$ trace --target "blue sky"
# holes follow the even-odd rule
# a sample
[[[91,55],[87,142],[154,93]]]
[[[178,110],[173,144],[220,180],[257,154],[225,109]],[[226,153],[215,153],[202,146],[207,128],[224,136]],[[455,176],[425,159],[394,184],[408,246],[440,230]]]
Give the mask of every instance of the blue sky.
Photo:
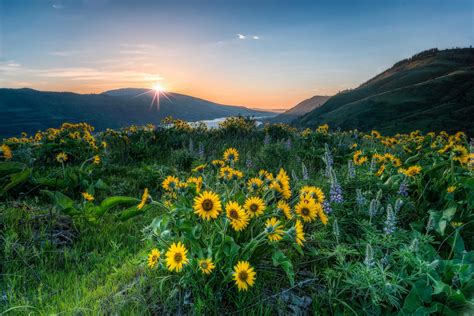
[[[0,87],[30,87],[41,90],[73,91],[83,93],[95,93],[118,87],[150,87],[157,83],[172,91],[184,93],[228,104],[240,104],[254,107],[281,108],[291,107],[303,99],[318,94],[324,95],[355,87],[402,59],[428,48],[466,47],[473,43],[473,1],[407,1],[196,1],[49,0],[0,0]]]

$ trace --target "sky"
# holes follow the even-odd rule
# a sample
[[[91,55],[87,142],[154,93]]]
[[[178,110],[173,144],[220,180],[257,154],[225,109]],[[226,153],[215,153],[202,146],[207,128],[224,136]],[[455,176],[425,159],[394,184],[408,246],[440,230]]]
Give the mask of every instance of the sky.
[[[81,93],[98,93],[111,89],[127,87],[151,88],[158,83],[168,91],[186,94],[221,103],[269,109],[289,108],[306,98],[316,95],[332,95],[342,90],[356,87],[400,60],[426,49],[436,47],[441,49],[472,46],[474,35],[473,0],[337,1],[280,1],[258,0],[248,1],[226,0],[219,1],[177,0],[173,1],[147,0],[0,0],[0,87],[20,88],[25,87],[50,91],[71,91]]]

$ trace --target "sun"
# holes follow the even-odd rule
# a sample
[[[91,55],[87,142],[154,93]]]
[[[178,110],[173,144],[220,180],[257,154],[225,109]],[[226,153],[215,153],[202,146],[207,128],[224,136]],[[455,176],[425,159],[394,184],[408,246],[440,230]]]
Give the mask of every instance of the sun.
[[[165,90],[163,86],[158,83],[157,83],[153,85],[153,90],[154,90],[159,93],[160,92],[164,92]]]

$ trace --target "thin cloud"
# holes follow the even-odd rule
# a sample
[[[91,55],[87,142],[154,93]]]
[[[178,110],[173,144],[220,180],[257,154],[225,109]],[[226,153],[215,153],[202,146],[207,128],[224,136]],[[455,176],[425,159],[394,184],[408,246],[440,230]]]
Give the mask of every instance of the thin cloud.
[[[74,51],[74,50],[72,51],[52,51],[47,54],[51,56],[66,57],[76,55],[88,52],[84,50],[80,50]]]
[[[237,34],[238,39],[243,40],[247,38],[247,36],[242,34]]]
[[[237,37],[238,39],[243,40],[249,39],[258,40],[260,39],[260,36],[256,35],[247,35],[239,33],[238,32]]]
[[[57,10],[60,10],[64,8],[64,5],[60,4],[53,4],[52,7]]]
[[[259,40],[261,38],[258,36],[253,36],[252,38],[255,40]]]

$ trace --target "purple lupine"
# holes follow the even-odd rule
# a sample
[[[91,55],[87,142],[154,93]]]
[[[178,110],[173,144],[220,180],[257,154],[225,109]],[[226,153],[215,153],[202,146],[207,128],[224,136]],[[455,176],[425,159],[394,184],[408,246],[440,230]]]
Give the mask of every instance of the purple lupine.
[[[356,189],[356,201],[359,206],[363,206],[366,202],[366,199],[362,193],[361,189]]]
[[[324,200],[322,204],[323,210],[327,215],[328,213],[328,215],[332,213],[332,209],[329,201],[325,200]]]
[[[269,134],[266,134],[264,138],[264,142],[263,140],[264,145],[269,145],[271,140]]]
[[[198,153],[198,154],[201,158],[204,157],[204,146],[202,142],[199,142]]]
[[[342,189],[340,185],[336,179],[335,179],[331,185],[330,192],[330,201],[336,203],[341,203],[343,202]]]
[[[354,164],[352,160],[348,160],[348,177],[350,178],[354,178],[355,176],[355,169]]]
[[[399,195],[407,197],[409,193],[408,188],[408,184],[405,178],[401,183],[399,187],[398,193]]]
[[[302,163],[302,176],[303,180],[309,180],[309,173],[304,163]]]
[[[393,233],[396,229],[396,217],[395,213],[394,213],[391,205],[389,204],[387,207],[387,213],[385,223],[385,225],[383,229],[385,234],[389,235]]]

